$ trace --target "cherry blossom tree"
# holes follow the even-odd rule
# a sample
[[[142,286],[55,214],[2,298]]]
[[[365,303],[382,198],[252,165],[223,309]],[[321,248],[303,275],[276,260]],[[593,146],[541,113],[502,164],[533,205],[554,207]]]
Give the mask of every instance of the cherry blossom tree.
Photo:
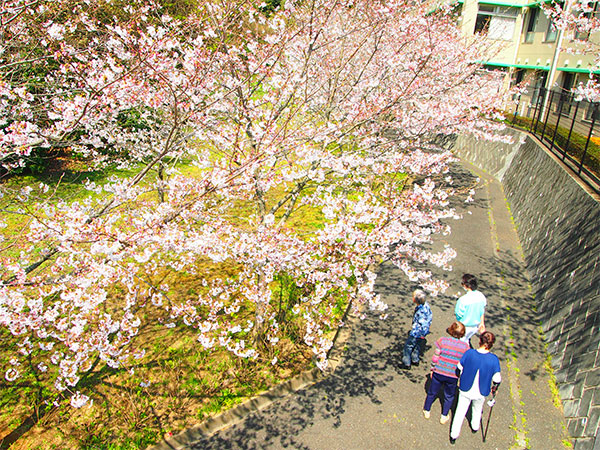
[[[383,261],[392,261],[413,281],[436,295],[446,287],[420,266],[426,263],[450,269],[453,249],[433,253],[425,248],[435,233],[449,233],[448,220],[456,216],[448,201],[454,193],[447,167],[453,156],[438,146],[439,136],[463,131],[490,138],[498,126],[489,121],[501,103],[500,80],[476,64],[486,49],[477,36],[462,38],[449,8],[441,4],[392,0],[315,0],[285,3],[269,17],[252,3],[204,2],[183,20],[167,16],[160,5],[142,1],[124,8],[124,17],[91,14],[85,6],[63,21],[47,19],[47,2],[14,2],[12,23],[4,22],[4,31],[13,37],[36,19],[40,58],[57,64],[43,76],[47,87],[39,95],[23,78],[4,76],[3,113],[15,119],[3,129],[2,156],[26,154],[32,146],[64,144],[88,156],[137,168],[137,174],[98,185],[89,181],[90,198],[80,202],[48,201],[52,187],[28,188],[18,193],[30,220],[20,236],[8,238],[1,254],[0,320],[3,336],[18,349],[3,360],[4,378],[12,382],[28,373],[70,396],[72,406],[81,407],[89,398],[77,390],[80,379],[103,365],[120,369],[145,356],[135,339],[146,320],[158,321],[168,327],[186,326],[196,328],[198,341],[206,349],[223,348],[242,358],[266,358],[279,343],[281,326],[292,317],[303,325],[302,337],[324,369],[332,342],[327,332],[340,326],[339,304],[347,304],[360,316],[369,309],[385,317],[386,306],[375,292],[376,268]],[[195,277],[203,283],[200,292],[182,299],[172,296],[174,286],[164,281],[166,272]],[[292,280],[300,295],[283,307],[273,294],[281,277]],[[297,221],[303,210],[319,216],[319,225],[310,229]],[[214,269],[227,262],[237,270],[214,276]],[[29,62],[16,48],[11,54],[22,68]],[[159,169],[157,179],[147,176],[152,169]],[[85,43],[75,41],[80,29]],[[34,103],[36,115],[26,113]]]
[[[96,163],[118,160],[124,162],[160,160],[166,154],[177,157],[186,138],[183,129],[193,116],[218,101],[213,83],[218,73],[227,63],[225,55],[217,48],[237,30],[241,17],[235,3],[218,8],[210,4],[198,5],[196,14],[177,20],[165,14],[160,5],[152,2],[42,2],[15,1],[3,3],[2,16],[9,16],[0,25],[4,41],[1,105],[5,121],[0,148],[0,160],[6,169],[25,163],[19,156],[27,155],[34,147],[67,148],[93,158]]]
[[[590,75],[595,70],[600,69],[600,49],[597,35],[600,31],[600,18],[598,15],[598,6],[595,1],[589,0],[578,0],[568,2],[565,4],[557,4],[553,3],[545,6],[545,13],[553,22],[557,29],[561,30],[566,33],[570,33],[578,46],[571,48],[567,50],[575,53],[592,55],[594,58],[594,66],[590,71]],[[574,89],[580,98],[593,102],[600,101],[600,84],[597,77],[592,76],[585,84],[581,83]]]

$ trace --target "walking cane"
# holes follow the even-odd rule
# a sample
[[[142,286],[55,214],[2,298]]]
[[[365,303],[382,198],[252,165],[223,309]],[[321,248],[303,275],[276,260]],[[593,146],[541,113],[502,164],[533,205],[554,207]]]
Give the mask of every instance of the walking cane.
[[[483,442],[485,442],[488,431],[490,421],[493,409],[493,407],[495,404],[495,398],[497,390],[497,388],[493,390],[493,395],[492,399],[487,402],[488,406],[490,407],[490,411],[488,417],[485,429],[485,431],[483,431],[483,426],[482,429],[482,434]]]

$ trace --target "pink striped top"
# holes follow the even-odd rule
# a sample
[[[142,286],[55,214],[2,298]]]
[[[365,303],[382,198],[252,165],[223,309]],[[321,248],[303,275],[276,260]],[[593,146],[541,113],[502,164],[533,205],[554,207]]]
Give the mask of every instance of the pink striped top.
[[[454,378],[457,378],[456,371],[456,367],[462,356],[469,348],[469,344],[453,337],[446,336],[438,339],[435,343],[435,352],[432,358],[433,371],[442,375]]]

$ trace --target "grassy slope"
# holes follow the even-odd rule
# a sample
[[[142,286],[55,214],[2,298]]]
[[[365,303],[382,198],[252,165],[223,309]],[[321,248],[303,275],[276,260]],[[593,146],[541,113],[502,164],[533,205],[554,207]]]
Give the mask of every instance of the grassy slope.
[[[140,331],[139,339],[148,352],[139,366],[131,367],[133,375],[124,370],[101,369],[77,386],[95,398],[94,407],[77,410],[68,407],[55,408],[40,414],[36,400],[37,396],[51,394],[46,390],[41,391],[33,377],[15,386],[3,383],[0,399],[0,439],[19,427],[30,413],[39,419],[35,427],[19,439],[12,448],[18,449],[39,448],[101,448],[124,449],[144,447],[160,439],[163,434],[177,431],[192,425],[308,368],[312,364],[310,350],[299,342],[293,328],[278,348],[279,364],[275,365],[241,360],[224,351],[206,352],[195,340],[196,332],[185,326],[168,329],[146,317],[148,325]],[[82,186],[86,178],[100,184],[112,175],[127,176],[129,172],[83,172],[68,170],[64,175],[52,174],[15,177],[5,182],[3,187],[16,191],[26,186],[36,187],[42,182],[54,187],[48,193],[50,203],[62,200],[71,202],[84,200],[91,194]],[[5,236],[3,256],[16,256],[25,249],[33,259],[34,255],[15,236],[20,236],[27,224],[27,216],[17,212],[25,212],[30,208],[27,203],[11,202],[6,195],[0,204],[7,227],[0,231]],[[161,276],[174,288],[171,294],[175,299],[198,294],[202,287],[196,277],[165,271]],[[302,212],[293,218],[291,226],[300,226],[307,231],[321,227],[322,221],[320,214],[303,207]],[[202,273],[233,274],[238,270],[233,264],[226,262],[218,266],[207,263],[198,268]],[[242,206],[235,214],[248,214],[250,209]],[[0,346],[6,352],[9,341],[5,339]],[[275,282],[274,291],[279,288]]]

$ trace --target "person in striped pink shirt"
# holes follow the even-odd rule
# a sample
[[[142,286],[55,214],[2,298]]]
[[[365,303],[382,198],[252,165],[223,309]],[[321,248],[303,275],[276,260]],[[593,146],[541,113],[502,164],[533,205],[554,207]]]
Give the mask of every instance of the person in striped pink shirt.
[[[424,417],[429,419],[431,407],[435,399],[442,388],[444,393],[443,399],[442,412],[440,423],[444,424],[448,422],[450,409],[453,403],[456,394],[458,378],[456,372],[457,365],[463,355],[469,348],[469,344],[461,340],[465,334],[465,326],[460,322],[456,321],[446,330],[449,336],[445,336],[438,339],[435,343],[435,350],[432,360],[431,382],[428,389],[423,410]]]

